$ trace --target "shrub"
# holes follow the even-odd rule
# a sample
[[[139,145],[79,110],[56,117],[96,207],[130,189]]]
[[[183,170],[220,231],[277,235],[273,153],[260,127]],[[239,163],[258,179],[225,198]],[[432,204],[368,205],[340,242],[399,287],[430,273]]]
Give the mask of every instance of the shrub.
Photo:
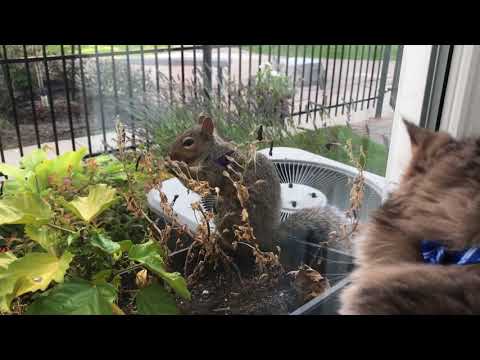
[[[107,154],[84,162],[85,149],[67,153],[48,161],[46,151],[39,149],[22,159],[20,168],[0,163],[0,171],[9,177],[3,186],[3,194],[0,198],[0,239],[4,246],[0,255],[0,312],[12,312],[34,314],[121,314],[128,310],[129,301],[121,303],[120,295],[125,296],[122,287],[127,276],[137,269],[142,269],[154,279],[148,282],[148,275],[140,286],[133,285],[138,313],[176,313],[175,301],[169,289],[187,300],[190,296],[184,279],[177,273],[168,272],[165,248],[153,238],[144,216],[135,216],[135,212],[142,211],[139,206],[133,206],[134,200],[132,183],[139,184],[144,199],[144,174],[133,171],[136,162],[120,161]]]

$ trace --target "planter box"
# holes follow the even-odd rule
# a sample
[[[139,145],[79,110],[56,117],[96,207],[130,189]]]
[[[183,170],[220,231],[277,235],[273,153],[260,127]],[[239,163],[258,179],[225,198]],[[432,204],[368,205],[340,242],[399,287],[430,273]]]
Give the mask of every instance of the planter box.
[[[338,310],[340,305],[339,300],[339,295],[341,291],[349,282],[348,276],[354,267],[352,256],[343,252],[329,248],[311,245],[321,249],[320,256],[326,260],[321,267],[320,273],[328,279],[331,287],[321,295],[298,308],[288,315],[338,315]],[[170,254],[172,262],[178,266],[185,262],[186,254],[186,249],[174,252]],[[188,245],[188,241],[183,240]]]
[[[353,257],[350,255],[340,251],[323,247],[323,252],[322,257],[327,259],[326,260],[320,272],[329,280],[331,287],[320,296],[303,305],[288,315],[337,315],[339,307],[339,295],[341,291],[349,282],[348,274],[354,269]]]

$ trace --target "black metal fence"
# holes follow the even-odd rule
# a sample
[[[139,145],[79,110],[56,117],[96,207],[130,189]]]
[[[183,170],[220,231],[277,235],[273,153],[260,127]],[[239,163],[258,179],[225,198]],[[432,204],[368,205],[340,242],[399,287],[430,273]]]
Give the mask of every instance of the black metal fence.
[[[108,134],[113,128],[115,119],[121,111],[120,103],[162,91],[166,85],[171,96],[179,95],[185,100],[187,81],[194,85],[195,97],[198,91],[204,91],[213,96],[220,96],[220,86],[226,78],[245,86],[251,86],[253,78],[262,64],[269,62],[278,73],[286,75],[294,83],[294,92],[289,100],[289,115],[301,122],[315,121],[320,113],[333,117],[374,108],[376,117],[381,116],[385,95],[390,89],[387,81],[399,66],[391,52],[401,53],[395,45],[288,45],[262,46],[206,45],[125,46],[121,49],[95,45],[90,53],[86,53],[86,47],[78,45],[59,45],[53,52],[50,45],[3,45],[0,50],[0,158],[4,163],[6,149],[17,149],[22,157],[25,146],[37,146],[49,142],[53,143],[57,154],[61,153],[66,140],[75,151],[80,138],[84,140],[91,154],[107,150]],[[172,87],[174,81],[181,85],[179,89]]]

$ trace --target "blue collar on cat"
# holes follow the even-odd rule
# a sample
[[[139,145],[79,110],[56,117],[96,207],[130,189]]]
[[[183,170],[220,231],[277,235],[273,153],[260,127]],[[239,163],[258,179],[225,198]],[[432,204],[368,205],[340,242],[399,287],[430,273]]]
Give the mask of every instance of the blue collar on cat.
[[[432,264],[447,265],[463,265],[476,264],[480,263],[480,248],[468,248],[459,251],[447,250],[446,247],[437,241],[427,240],[423,240],[421,243],[421,251],[424,262]]]

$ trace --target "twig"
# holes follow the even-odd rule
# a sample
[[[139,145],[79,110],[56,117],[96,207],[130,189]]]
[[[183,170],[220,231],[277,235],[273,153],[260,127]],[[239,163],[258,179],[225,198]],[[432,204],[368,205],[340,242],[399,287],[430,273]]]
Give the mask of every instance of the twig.
[[[59,230],[71,233],[72,234],[76,234],[76,232],[69,229],[64,228],[54,224],[48,223],[47,225],[58,230]]]

